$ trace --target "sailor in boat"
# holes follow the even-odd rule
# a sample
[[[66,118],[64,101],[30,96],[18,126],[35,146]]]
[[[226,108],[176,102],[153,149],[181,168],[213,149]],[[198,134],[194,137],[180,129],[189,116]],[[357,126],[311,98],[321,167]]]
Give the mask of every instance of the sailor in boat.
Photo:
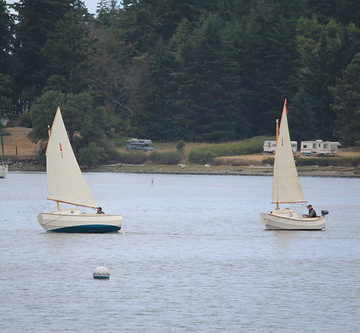
[[[308,210],[308,214],[303,214],[303,217],[312,218],[313,218],[317,217],[316,211],[314,209],[311,204],[310,204],[306,206]]]
[[[102,209],[102,207],[97,207],[96,214],[105,214],[105,213]]]

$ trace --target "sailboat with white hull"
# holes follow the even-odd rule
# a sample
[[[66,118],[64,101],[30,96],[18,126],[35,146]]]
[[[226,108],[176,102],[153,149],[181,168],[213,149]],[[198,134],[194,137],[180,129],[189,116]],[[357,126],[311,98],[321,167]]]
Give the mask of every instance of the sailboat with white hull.
[[[46,152],[48,188],[49,195],[47,199],[52,200],[56,202],[56,210],[48,213],[39,213],[38,220],[41,226],[47,231],[60,232],[102,233],[111,232],[115,232],[121,229],[122,221],[122,217],[118,215],[87,213],[82,212],[78,207],[88,207],[96,209],[97,205],[95,200],[82,174],[71,146],[59,108],[58,107],[49,135],[49,139]],[[68,209],[60,209],[60,203],[70,204],[75,207]]]
[[[276,208],[272,211],[260,214],[266,229],[302,230],[320,230],[326,228],[325,215],[313,217],[298,216],[295,210],[288,208],[280,208],[280,204],[306,203],[299,180],[296,168],[291,145],[287,117],[288,110],[287,107],[287,100],[285,100],[279,129],[277,134],[274,164],[273,184],[272,195],[272,203],[276,204]]]

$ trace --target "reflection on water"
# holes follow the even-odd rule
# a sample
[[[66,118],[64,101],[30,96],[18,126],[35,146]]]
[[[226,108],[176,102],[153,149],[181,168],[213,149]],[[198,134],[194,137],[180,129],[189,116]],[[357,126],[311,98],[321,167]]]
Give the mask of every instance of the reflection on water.
[[[258,213],[271,209],[271,177],[158,175],[147,175],[104,173],[87,173],[86,177],[99,203],[106,212],[124,215],[124,234],[55,234],[43,232],[36,219],[38,212],[53,210],[54,204],[46,200],[46,176],[42,173],[27,174],[10,172],[8,177],[0,182],[1,231],[0,236],[1,264],[0,287],[3,306],[0,310],[0,332],[9,332],[155,332],[339,332],[358,332],[360,328],[359,308],[360,246],[358,207],[360,200],[360,179],[302,178],[305,195],[317,210],[326,209],[330,211],[327,230],[314,232],[264,231]],[[110,269],[111,277],[109,281],[92,280],[92,272],[102,262]]]

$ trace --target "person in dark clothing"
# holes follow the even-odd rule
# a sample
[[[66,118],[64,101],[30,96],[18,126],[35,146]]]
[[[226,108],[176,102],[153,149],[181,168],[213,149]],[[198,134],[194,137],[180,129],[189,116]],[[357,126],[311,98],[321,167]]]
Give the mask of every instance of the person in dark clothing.
[[[105,214],[105,213],[100,206],[99,208],[98,206],[96,213],[97,214]]]
[[[313,218],[318,216],[317,215],[316,212],[312,206],[313,205],[307,205],[307,208],[309,212],[307,213],[309,214],[303,214],[303,217]]]

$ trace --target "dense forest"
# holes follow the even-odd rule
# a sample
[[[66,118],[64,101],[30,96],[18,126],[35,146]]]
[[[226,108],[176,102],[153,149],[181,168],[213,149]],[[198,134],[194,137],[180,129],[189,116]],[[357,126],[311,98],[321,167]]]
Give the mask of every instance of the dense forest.
[[[280,114],[284,98],[288,97],[292,138],[297,140],[308,139],[336,140],[346,145],[360,143],[360,0],[139,0],[100,0],[96,16],[89,14],[81,0],[21,0],[11,5],[0,0],[0,106],[2,114],[10,119],[20,119],[22,124],[33,128],[32,140],[47,139],[47,125],[51,124],[57,106],[61,107],[70,138],[77,150],[90,151],[103,147],[107,137],[139,137],[162,141],[194,141],[221,142],[273,134],[275,120]]]

